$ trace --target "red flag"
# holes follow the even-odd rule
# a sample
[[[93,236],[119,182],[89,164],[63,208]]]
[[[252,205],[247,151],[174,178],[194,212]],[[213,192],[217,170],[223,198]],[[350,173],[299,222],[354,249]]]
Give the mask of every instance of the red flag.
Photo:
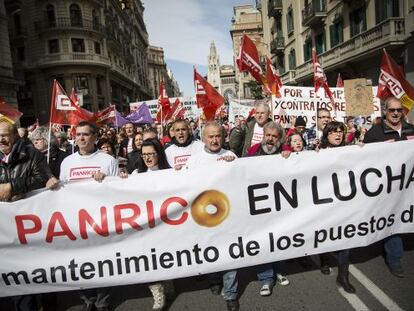
[[[179,98],[176,98],[176,100],[172,106],[169,113],[165,119],[167,122],[171,120],[174,120],[183,119],[185,114],[185,109],[184,105],[180,102]]]
[[[224,97],[220,95],[220,93],[210,84],[197,72],[194,67],[194,80],[196,92],[196,99],[198,108],[202,108],[207,120],[214,120],[215,114],[217,109],[223,105],[225,101]]]
[[[280,90],[282,86],[282,82],[280,78],[279,74],[273,66],[269,58],[267,56],[266,58],[266,86],[265,88],[268,94],[272,94],[276,96],[277,97],[281,97]]]
[[[344,84],[340,74],[339,72],[338,75],[336,85],[337,89],[339,87],[344,87]]]
[[[87,118],[85,118],[79,108],[67,95],[60,84],[54,79],[53,86],[51,102],[50,123],[62,124],[67,125],[77,125],[81,121],[87,121]]]
[[[317,93],[320,87],[323,87],[330,100],[332,106],[335,111],[336,111],[335,102],[333,98],[333,95],[328,86],[326,76],[323,69],[320,64],[317,55],[315,47],[314,49],[313,47],[312,52],[313,69],[314,75],[314,81],[315,93]]]
[[[400,100],[403,105],[405,114],[406,114],[413,108],[414,104],[414,87],[405,79],[404,75],[398,66],[392,58],[388,54],[384,48],[383,55],[381,65],[380,70],[381,68],[378,85],[377,95],[380,99],[384,99],[391,96],[394,96]]]
[[[263,85],[263,73],[259,61],[259,55],[256,46],[245,33],[242,38],[240,52],[239,56],[236,60],[238,67],[241,72],[248,71],[255,79],[259,85]]]
[[[115,105],[110,105],[110,106],[102,110],[97,112],[95,115],[95,119],[97,124],[104,124],[114,122],[115,118]]]
[[[160,94],[158,100],[158,105],[159,105],[156,117],[156,121],[159,123],[164,123],[166,122],[166,118],[170,112],[171,108],[170,102],[165,90],[163,82],[161,82],[160,85]]]
[[[81,107],[80,106],[78,94],[76,92],[75,88],[72,88],[70,98],[73,103],[79,108],[79,113],[81,118],[88,121],[93,122],[95,122],[95,114],[92,112],[88,111],[88,110]]]
[[[20,111],[6,103],[3,98],[0,98],[0,121],[6,121],[12,124],[14,124],[23,115]]]

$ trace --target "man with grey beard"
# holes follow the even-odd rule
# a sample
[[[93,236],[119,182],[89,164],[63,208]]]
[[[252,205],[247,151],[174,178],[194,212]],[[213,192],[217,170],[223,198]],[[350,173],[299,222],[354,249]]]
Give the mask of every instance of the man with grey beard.
[[[283,128],[278,124],[272,121],[267,123],[263,127],[263,137],[262,142],[252,145],[247,151],[247,156],[269,155],[282,153],[282,146],[285,141],[285,132]]]

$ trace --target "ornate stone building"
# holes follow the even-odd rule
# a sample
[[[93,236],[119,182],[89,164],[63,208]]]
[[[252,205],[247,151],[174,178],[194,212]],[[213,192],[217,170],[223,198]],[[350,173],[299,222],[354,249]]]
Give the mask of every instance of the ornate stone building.
[[[232,20],[232,24],[230,32],[232,38],[234,57],[236,58],[239,54],[242,35],[246,33],[255,44],[261,57],[261,61],[263,61],[263,55],[267,54],[266,44],[263,39],[263,28],[261,12],[256,9],[253,5],[242,5],[233,7],[234,13]],[[241,74],[235,65],[235,72],[236,78],[239,84],[238,88],[241,90],[241,98],[252,98],[250,87],[246,84],[250,81],[254,80],[249,73],[245,72]]]
[[[153,99],[159,98],[159,89],[161,81],[163,81],[166,92],[169,97],[179,97],[181,93],[177,82],[175,79],[171,70],[167,68],[164,56],[164,52],[163,47],[149,46],[148,53],[148,76],[150,87],[150,91]]]
[[[220,69],[220,64],[219,57],[217,53],[216,47],[214,42],[211,42],[210,47],[210,49],[208,57],[208,66],[207,77],[207,81],[220,92],[221,92]]]
[[[6,0],[5,4],[8,18],[13,65],[19,79],[25,82],[17,91],[19,109],[24,113],[23,124],[32,122],[37,116],[42,124],[47,122],[49,117],[51,88],[53,79],[57,79],[68,93],[73,87],[83,95],[83,104],[85,108],[94,111],[102,109],[112,103],[116,105],[118,110],[126,112],[130,101],[149,99],[151,95],[149,90],[147,58],[148,36],[143,17],[144,8],[141,0],[101,0]]]

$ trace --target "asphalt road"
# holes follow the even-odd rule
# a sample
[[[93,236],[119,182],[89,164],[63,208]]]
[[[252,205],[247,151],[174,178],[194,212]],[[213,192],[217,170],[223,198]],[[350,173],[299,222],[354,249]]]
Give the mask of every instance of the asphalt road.
[[[357,291],[355,295],[345,293],[336,286],[336,268],[333,268],[331,275],[327,276],[321,274],[318,268],[318,256],[307,258],[308,265],[304,265],[296,260],[285,262],[283,268],[292,284],[288,286],[276,285],[272,295],[268,297],[261,297],[259,293],[260,285],[257,280],[254,268],[247,268],[239,271],[239,293],[241,310],[333,310],[337,311],[346,310],[373,310],[377,311],[386,310],[398,311],[402,310],[409,311],[414,310],[414,234],[404,236],[405,253],[402,262],[405,272],[405,278],[396,278],[389,273],[382,256],[382,243],[377,243],[365,248],[351,250],[351,282],[355,287]],[[191,310],[226,310],[226,305],[221,296],[211,295],[206,277],[194,277],[175,280],[175,298],[170,301],[166,310],[174,311]],[[142,310],[151,310],[152,304],[151,295],[146,285],[133,285],[114,288],[111,298],[111,307],[117,311]],[[76,292],[64,292],[58,294],[58,307],[56,311],[79,311],[83,309]],[[2,298],[0,302],[0,311],[14,310],[8,298]]]

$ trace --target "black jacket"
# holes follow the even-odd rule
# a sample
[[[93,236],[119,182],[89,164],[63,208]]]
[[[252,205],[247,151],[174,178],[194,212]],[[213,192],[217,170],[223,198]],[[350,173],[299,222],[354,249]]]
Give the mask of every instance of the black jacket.
[[[12,196],[24,194],[33,190],[45,187],[47,181],[51,173],[47,165],[46,160],[42,153],[37,150],[32,146],[25,144],[23,140],[18,140],[14,145],[7,163],[0,162],[0,183],[11,183],[12,192]],[[0,152],[0,159],[5,156]]]
[[[60,174],[60,167],[62,162],[67,156],[71,154],[71,150],[66,152],[61,150],[56,146],[51,146],[50,148],[49,163],[49,167],[54,177],[59,178]],[[47,150],[44,154],[44,155],[47,159]]]
[[[134,170],[138,169],[143,166],[143,161],[141,156],[141,152],[139,150],[135,150],[128,154],[127,170],[128,174],[131,174]]]
[[[411,124],[404,121],[402,122],[401,137],[399,133],[385,124],[383,119],[379,125],[373,125],[369,131],[365,134],[364,139],[364,143],[382,142],[390,140],[400,141],[401,140],[407,140],[407,137],[414,136],[414,125]]]

